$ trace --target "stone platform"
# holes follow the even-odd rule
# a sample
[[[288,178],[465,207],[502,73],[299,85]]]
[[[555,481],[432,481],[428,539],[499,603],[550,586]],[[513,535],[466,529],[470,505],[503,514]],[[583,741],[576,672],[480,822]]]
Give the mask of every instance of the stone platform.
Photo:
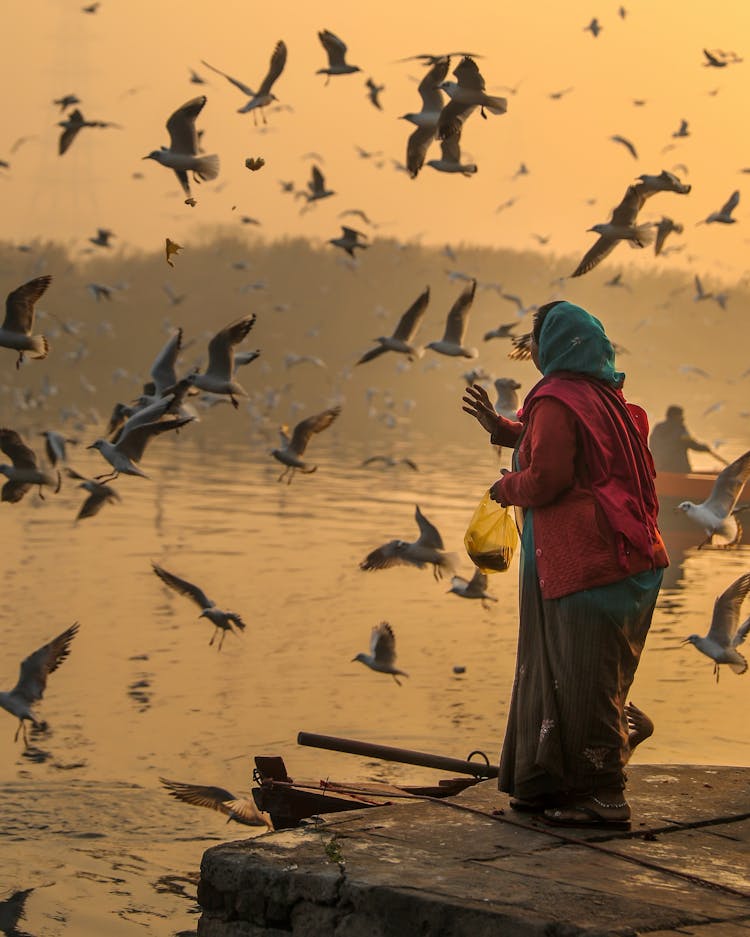
[[[495,781],[486,781],[447,801],[402,800],[386,806],[330,815],[305,827],[212,847],[204,854],[198,896],[203,912],[198,928],[198,937],[418,937],[559,937],[625,935],[720,937],[750,937],[750,768],[660,765],[630,767],[628,797],[634,815],[631,832],[551,827],[542,820],[510,810]]]

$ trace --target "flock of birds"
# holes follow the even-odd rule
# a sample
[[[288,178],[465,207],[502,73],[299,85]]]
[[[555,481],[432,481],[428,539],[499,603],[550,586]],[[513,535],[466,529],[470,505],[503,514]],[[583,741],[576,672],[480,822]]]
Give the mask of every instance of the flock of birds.
[[[257,317],[251,313],[227,324],[208,342],[206,369],[179,374],[178,365],[183,345],[182,328],[174,332],[155,358],[142,393],[133,403],[116,405],[107,433],[90,444],[109,465],[105,474],[89,479],[66,466],[66,473],[88,493],[76,519],[90,518],[120,497],[112,483],[121,475],[149,478],[140,466],[146,449],[158,435],[185,430],[197,417],[189,399],[199,394],[226,399],[236,409],[248,393],[237,378],[237,369],[257,359],[259,351],[241,352],[237,348],[250,334]],[[507,112],[507,99],[489,94],[473,53],[453,52],[415,56],[428,67],[418,86],[422,109],[402,116],[413,127],[406,144],[405,170],[415,179],[425,164],[441,172],[473,175],[477,164],[461,161],[461,139],[466,122],[477,110],[482,118]],[[641,223],[637,219],[647,200],[659,193],[688,194],[692,187],[665,169],[656,175],[641,174],[628,188],[609,221],[590,228],[599,237],[571,275],[575,278],[591,271],[622,241],[639,248],[653,243],[659,255],[668,236],[683,229],[671,219]],[[414,342],[431,298],[428,285],[405,311],[390,335],[377,337],[355,365],[363,365],[391,351],[413,361],[428,350],[451,357],[476,358],[479,352],[465,344],[467,325],[478,282],[474,277],[459,277],[468,281],[449,310],[442,338],[420,346]],[[446,550],[440,532],[416,505],[417,539],[393,539],[372,550],[359,564],[362,571],[382,570],[398,565],[432,568],[435,578],[451,575],[450,593],[488,605],[497,600],[487,592],[488,577],[478,569],[470,580],[456,575],[457,557]],[[203,152],[196,122],[208,100],[201,94],[177,108],[166,121],[169,143],[143,157],[174,171],[188,206],[196,206],[190,182],[212,181],[220,175],[220,156]],[[0,427],[0,449],[11,461],[0,468],[6,479],[0,496],[3,502],[20,503],[32,489],[60,491],[66,439],[62,434],[45,430],[46,467],[16,430]],[[26,723],[43,732],[45,725],[33,711],[45,691],[48,677],[66,660],[79,627],[77,622],[22,661],[18,681],[12,691],[0,693],[0,706],[18,719],[17,732],[28,746]],[[748,665],[738,649],[750,630],[750,617],[740,624],[741,607],[750,589],[750,574],[744,574],[717,598],[709,634],[685,639],[713,660],[717,678],[722,663],[741,674]],[[717,534],[735,545],[742,536],[739,499],[750,474],[750,451],[722,470],[710,497],[700,506],[684,501],[679,508],[705,532],[707,543]],[[15,351],[17,369],[29,358],[42,362],[51,352],[46,336],[34,332],[34,307],[53,279],[46,274],[26,282],[8,294],[0,347]],[[303,458],[313,436],[329,428],[342,412],[338,405],[303,418],[290,433],[285,426],[271,455],[284,467],[278,481],[317,471]],[[209,644],[221,649],[227,633],[246,629],[241,614],[219,608],[202,588],[154,563],[153,572],[164,585],[192,601],[214,628]],[[202,64],[237,88],[247,99],[238,111],[266,123],[266,111],[277,99],[273,90],[287,63],[287,45],[279,40],[257,90],[206,61]],[[211,807],[242,823],[269,823],[252,804],[223,789],[161,779],[172,795],[189,803]],[[395,634],[387,621],[373,627],[369,651],[352,659],[397,680],[409,675],[397,667]],[[73,94],[54,101],[66,115],[60,122],[59,154],[66,154],[84,128],[117,128],[112,122],[85,119]],[[318,33],[328,63],[317,71],[327,79],[362,71],[347,60],[347,44],[327,29]],[[333,195],[318,164],[313,166],[307,188],[293,194],[305,201],[305,208]],[[518,382],[503,377],[496,382],[498,413],[513,419],[518,408]],[[344,225],[341,235],[329,241],[352,257],[369,246],[367,236]],[[513,322],[485,334],[485,339],[512,338],[516,357],[528,357],[528,336],[513,336]],[[732,224],[741,193],[734,191],[724,205],[704,218],[705,223]],[[704,50],[707,67],[724,67],[739,60],[735,55]],[[109,247],[115,233],[103,227],[89,240],[97,247]],[[382,86],[368,78],[368,96],[377,109]],[[536,307],[525,307],[520,297],[504,294],[522,316]],[[441,158],[426,160],[430,146],[439,141]],[[167,239],[167,263],[181,247]],[[594,19],[586,28],[596,39],[602,26]],[[94,283],[96,299],[108,298],[106,287]],[[246,161],[251,172],[263,167],[262,158]],[[456,81],[447,80],[453,56],[461,57],[452,73]],[[628,140],[613,136],[614,141],[632,149]],[[687,135],[686,122],[676,134]]]

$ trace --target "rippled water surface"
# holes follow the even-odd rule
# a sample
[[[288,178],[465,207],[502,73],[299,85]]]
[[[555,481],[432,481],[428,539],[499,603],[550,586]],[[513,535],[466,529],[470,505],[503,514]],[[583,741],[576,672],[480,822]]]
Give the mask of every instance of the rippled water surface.
[[[83,495],[69,481],[59,494],[3,506],[0,624],[3,645],[2,688],[14,685],[20,659],[75,621],[82,623],[68,659],[51,677],[40,712],[51,726],[27,752],[13,740],[15,721],[0,711],[0,861],[4,870],[0,900],[27,888],[25,930],[39,935],[171,935],[195,930],[194,882],[205,847],[246,833],[217,814],[173,802],[159,787],[158,776],[249,792],[253,755],[282,755],[292,776],[423,780],[433,775],[426,769],[368,763],[365,759],[296,747],[298,730],[360,738],[462,757],[480,748],[494,761],[499,754],[513,669],[517,622],[517,557],[508,573],[491,577],[492,608],[451,595],[430,571],[402,567],[364,574],[357,565],[371,549],[392,538],[415,539],[414,507],[417,502],[460,558],[461,573],[471,574],[461,539],[474,506],[498,469],[490,450],[414,448],[420,471],[359,467],[369,450],[341,446],[333,432],[314,441],[319,472],[278,485],[278,467],[267,455],[268,445],[208,445],[208,434],[158,443],[146,454],[151,480],[119,479],[122,502],[75,526],[72,521]],[[694,632],[706,634],[715,596],[749,567],[748,546],[732,551],[694,550],[701,535],[666,530],[673,561],[631,696],[656,721],[657,733],[635,756],[649,762],[748,764],[750,752],[746,713],[749,678],[724,671],[717,685],[710,661],[679,640]],[[244,635],[228,635],[221,652],[208,644],[213,630],[190,601],[167,590],[151,571],[151,560],[200,585],[219,606],[238,611],[248,624]],[[351,660],[368,647],[370,629],[381,620],[389,620],[396,635],[399,665],[411,675],[401,686]],[[101,470],[98,454],[77,454],[78,468],[92,474]]]

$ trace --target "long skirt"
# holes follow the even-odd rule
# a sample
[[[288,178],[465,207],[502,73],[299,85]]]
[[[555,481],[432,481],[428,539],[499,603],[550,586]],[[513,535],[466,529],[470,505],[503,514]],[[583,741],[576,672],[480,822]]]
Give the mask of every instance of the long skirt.
[[[612,584],[582,591],[558,599],[546,600],[541,597],[536,569],[531,512],[527,513],[523,529],[520,583],[520,624],[515,677],[505,738],[500,761],[499,789],[524,799],[562,793],[585,794],[601,789],[624,788],[624,766],[629,758],[628,729],[623,710],[647,635],[664,571],[660,569],[641,573]]]

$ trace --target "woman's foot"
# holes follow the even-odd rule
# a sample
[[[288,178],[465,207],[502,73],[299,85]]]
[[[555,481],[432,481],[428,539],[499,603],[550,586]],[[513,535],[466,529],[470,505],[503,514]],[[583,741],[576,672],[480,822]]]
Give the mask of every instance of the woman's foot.
[[[622,830],[630,830],[630,808],[621,789],[620,790],[602,791],[573,799],[566,805],[545,810],[543,816],[550,824],[562,826],[607,828]]]
[[[631,754],[637,746],[654,733],[654,724],[650,718],[631,702],[626,705],[624,710],[628,725],[629,733],[629,745]]]

